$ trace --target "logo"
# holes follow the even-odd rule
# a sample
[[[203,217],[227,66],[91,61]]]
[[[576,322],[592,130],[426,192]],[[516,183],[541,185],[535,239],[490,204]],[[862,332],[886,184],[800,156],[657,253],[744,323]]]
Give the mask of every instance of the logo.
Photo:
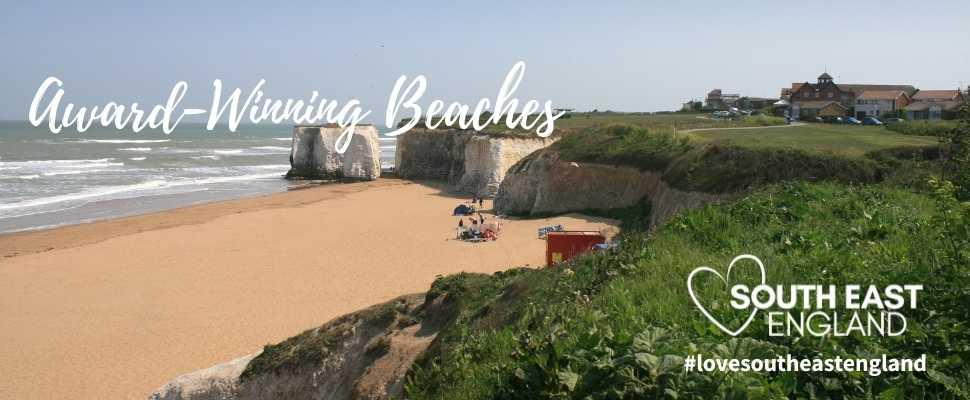
[[[708,266],[702,266],[695,269],[688,275],[687,282],[688,293],[695,305],[708,320],[723,332],[731,336],[737,336],[746,330],[762,310],[769,336],[846,336],[859,333],[864,336],[899,336],[907,330],[907,319],[899,310],[917,308],[918,293],[924,288],[918,284],[893,284],[885,286],[849,284],[844,286],[809,284],[769,285],[767,281],[767,271],[763,262],[756,256],[746,254],[735,257],[729,264],[724,274]],[[695,286],[695,278],[702,274],[711,274],[723,282],[730,295],[730,308],[747,315],[740,326],[733,330],[724,325],[699,298]],[[757,268],[760,281],[753,287],[740,283],[732,283],[731,276],[739,261],[751,261]]]

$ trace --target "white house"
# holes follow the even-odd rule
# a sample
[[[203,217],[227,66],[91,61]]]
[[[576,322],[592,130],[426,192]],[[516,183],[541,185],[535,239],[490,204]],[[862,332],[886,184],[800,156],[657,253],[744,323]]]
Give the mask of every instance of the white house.
[[[865,90],[856,99],[855,110],[856,118],[861,119],[868,117],[874,117],[878,118],[887,113],[893,112],[903,108],[909,103],[909,97],[903,90]]]

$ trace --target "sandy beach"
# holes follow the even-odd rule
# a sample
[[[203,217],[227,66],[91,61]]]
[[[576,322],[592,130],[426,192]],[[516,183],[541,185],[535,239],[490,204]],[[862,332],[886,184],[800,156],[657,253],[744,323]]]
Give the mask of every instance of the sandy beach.
[[[477,244],[454,241],[456,220],[449,212],[460,200],[434,187],[395,179],[364,183],[322,186],[273,195],[207,204],[158,213],[47,230],[0,236],[0,359],[0,399],[80,398],[89,399],[139,399],[178,375],[253,352],[265,344],[277,342],[340,315],[404,294],[425,291],[436,276],[466,271],[489,273],[516,266],[542,266],[545,242],[536,239],[536,227],[553,223],[563,224],[569,229],[600,229],[609,221],[576,215],[544,219],[506,222],[499,241]]]

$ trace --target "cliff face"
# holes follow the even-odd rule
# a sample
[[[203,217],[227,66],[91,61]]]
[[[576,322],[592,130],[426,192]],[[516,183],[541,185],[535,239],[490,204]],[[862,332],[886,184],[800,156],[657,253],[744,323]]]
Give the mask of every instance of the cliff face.
[[[373,126],[356,126],[349,146],[343,154],[336,152],[336,141],[344,129],[337,126],[295,126],[290,157],[291,168],[286,178],[321,179],[332,179],[345,178],[371,180],[377,179],[381,172],[377,129]]]
[[[460,191],[484,197],[490,197],[496,194],[508,168],[532,152],[550,145],[554,140],[535,137],[495,137],[470,131],[450,130],[413,130],[398,137],[396,158],[398,176],[407,179],[429,179],[446,181]]]
[[[589,163],[580,163],[561,161],[557,152],[546,150],[529,155],[510,168],[498,191],[494,204],[497,212],[504,214],[551,214],[594,209],[612,209],[633,206],[646,197],[651,207],[650,226],[666,222],[679,211],[726,198],[731,195],[716,195],[700,192],[688,192],[672,188],[663,181],[661,172],[641,171],[635,168]]]
[[[153,393],[149,400],[218,400],[227,399],[242,400],[303,399],[326,400],[403,398],[404,377],[414,360],[428,348],[442,325],[441,315],[447,314],[441,301],[426,302],[423,295],[410,295],[338,318],[322,326],[272,346],[267,346],[263,351],[202,370],[179,376]]]

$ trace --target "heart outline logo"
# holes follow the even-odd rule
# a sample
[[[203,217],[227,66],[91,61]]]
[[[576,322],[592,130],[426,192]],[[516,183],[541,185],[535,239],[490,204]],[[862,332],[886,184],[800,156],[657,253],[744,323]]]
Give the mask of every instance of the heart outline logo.
[[[700,303],[693,290],[692,281],[696,274],[700,272],[708,272],[713,274],[728,286],[731,271],[736,262],[746,259],[752,260],[758,265],[761,276],[761,285],[765,284],[766,280],[766,273],[764,265],[760,259],[755,256],[747,254],[743,254],[734,258],[729,265],[726,274],[722,275],[716,270],[707,266],[702,266],[694,269],[689,275],[687,281],[688,292],[692,300],[705,317],[721,330],[731,336],[735,337],[746,329],[753,320],[757,313],[758,309],[751,304],[753,309],[747,319],[738,329],[733,331],[727,328],[711,315],[705,307]]]

